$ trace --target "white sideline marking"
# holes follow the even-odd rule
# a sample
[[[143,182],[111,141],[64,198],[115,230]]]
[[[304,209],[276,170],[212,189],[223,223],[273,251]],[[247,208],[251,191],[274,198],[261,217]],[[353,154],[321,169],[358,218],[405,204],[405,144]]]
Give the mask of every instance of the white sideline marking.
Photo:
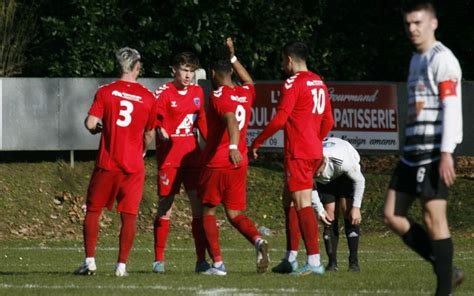
[[[143,286],[129,285],[79,285],[49,285],[27,284],[22,285],[0,284],[0,289],[40,289],[49,290],[72,289],[84,290],[88,289],[95,290],[115,290],[119,289],[124,290],[145,290],[188,291],[195,292],[199,295],[224,295],[230,293],[240,295],[265,294],[272,293],[284,294],[297,293],[306,293],[326,295],[329,294],[347,293],[347,290],[339,290],[331,289],[326,290],[322,289],[300,290],[294,288],[268,289],[244,288],[218,288],[204,289],[200,286],[194,287],[181,287],[157,285],[147,285]],[[432,294],[428,292],[421,292],[410,290],[374,290],[364,289],[355,293],[358,294],[367,294],[371,295],[378,294],[396,294],[415,295],[413,294],[421,295]]]
[[[83,247],[52,247],[39,246],[35,247],[6,247],[2,250],[14,250],[37,251],[84,251]],[[243,252],[241,251],[255,252],[255,248],[221,248],[222,251],[235,252]],[[375,250],[359,250],[358,253],[361,254],[376,254],[378,253],[387,254],[387,252],[391,253],[396,253],[391,251]],[[118,247],[97,247],[97,251],[118,251]],[[178,251],[194,251],[194,248],[168,247],[169,250]],[[152,251],[152,248],[133,248],[133,251]],[[455,254],[473,254],[474,250],[468,251],[456,251]],[[402,250],[395,252],[398,253],[405,253],[409,254],[414,252],[409,250]],[[282,252],[285,250],[274,248],[270,248],[271,252]]]

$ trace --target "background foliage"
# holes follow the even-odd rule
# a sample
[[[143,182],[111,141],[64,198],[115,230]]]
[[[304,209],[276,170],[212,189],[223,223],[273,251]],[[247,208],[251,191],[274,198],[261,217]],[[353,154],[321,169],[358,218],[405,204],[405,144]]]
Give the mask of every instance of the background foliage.
[[[307,41],[311,47],[310,68],[319,73],[329,80],[374,80],[401,81],[405,80],[411,48],[405,37],[399,9],[400,1],[392,0],[280,0],[225,0],[220,1],[204,0],[148,0],[136,1],[114,0],[68,0],[62,1],[36,0],[37,26],[29,26],[30,36],[35,36],[25,55],[27,62],[22,69],[21,76],[73,77],[99,77],[116,75],[113,62],[113,51],[125,45],[137,48],[144,58],[146,77],[169,77],[169,61],[174,52],[185,49],[197,52],[205,69],[208,62],[210,49],[229,35],[234,37],[238,56],[249,69],[255,79],[282,79],[279,54],[281,46],[288,40],[299,39]],[[470,0],[454,0],[450,1],[438,1],[440,24],[437,35],[460,59],[465,79],[474,80],[473,42],[474,38],[474,28],[472,18],[474,3]],[[21,4],[32,1],[15,0]]]

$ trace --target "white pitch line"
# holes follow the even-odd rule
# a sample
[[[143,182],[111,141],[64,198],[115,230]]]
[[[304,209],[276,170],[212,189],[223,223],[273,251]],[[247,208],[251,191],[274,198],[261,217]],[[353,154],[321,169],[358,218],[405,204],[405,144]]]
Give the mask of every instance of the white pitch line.
[[[37,247],[6,247],[1,250],[36,251],[84,251],[83,247],[50,247],[41,246]],[[359,250],[359,254],[379,254],[395,253],[394,251],[386,250],[388,251],[380,250]],[[251,252],[255,252],[255,248],[221,248],[222,251],[233,252],[240,252],[244,251]],[[176,251],[194,251],[194,248],[168,247],[169,250]],[[118,251],[118,247],[97,247],[97,251]],[[455,251],[455,254],[474,254],[474,249],[469,251]],[[152,248],[133,248],[134,251],[152,251]],[[413,251],[409,250],[401,250],[395,252],[397,253],[408,254],[413,253]],[[284,251],[283,249],[271,248],[270,251],[275,252]]]
[[[224,295],[230,293],[235,295],[242,294],[248,295],[255,294],[266,294],[270,293],[275,294],[297,294],[306,293],[326,295],[332,295],[336,294],[347,293],[347,290],[325,289],[300,290],[295,288],[269,289],[245,288],[216,288],[206,289],[201,286],[189,287],[180,287],[157,285],[147,285],[143,286],[129,285],[75,285],[49,285],[27,284],[22,285],[0,284],[0,289],[14,289],[33,290],[37,289],[50,290],[75,289],[80,290],[145,290],[182,291],[195,292],[199,295]],[[381,294],[420,295],[432,294],[429,292],[421,292],[410,290],[386,290],[375,289],[373,290],[367,289],[355,292],[351,292],[352,295],[359,294],[379,295]]]

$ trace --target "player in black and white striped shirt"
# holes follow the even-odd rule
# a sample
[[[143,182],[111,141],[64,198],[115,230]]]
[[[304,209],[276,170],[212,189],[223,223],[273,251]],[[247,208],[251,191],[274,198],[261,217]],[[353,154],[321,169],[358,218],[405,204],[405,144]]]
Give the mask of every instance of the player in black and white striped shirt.
[[[406,1],[403,10],[403,17],[407,34],[416,51],[411,60],[408,81],[408,98],[409,102],[407,123],[405,131],[406,139],[402,156],[391,180],[385,204],[384,214],[386,223],[412,249],[432,264],[437,278],[436,295],[449,295],[452,291],[452,281],[456,285],[462,281],[462,271],[452,268],[453,246],[446,216],[448,188],[453,185],[456,177],[453,156],[454,149],[462,140],[461,79],[461,69],[458,61],[451,51],[434,37],[438,22],[433,4],[426,0]],[[424,221],[426,228],[408,218],[408,211],[415,198],[420,198],[423,208]]]

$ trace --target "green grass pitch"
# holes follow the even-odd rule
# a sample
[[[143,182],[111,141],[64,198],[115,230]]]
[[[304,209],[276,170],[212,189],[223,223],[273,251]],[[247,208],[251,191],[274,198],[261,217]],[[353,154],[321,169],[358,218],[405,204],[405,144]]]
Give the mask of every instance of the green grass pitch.
[[[255,270],[255,249],[233,229],[222,230],[220,239],[228,275],[224,277],[199,275],[194,273],[195,260],[193,243],[188,234],[179,233],[173,230],[168,241],[168,248],[166,254],[166,274],[155,274],[150,271],[153,258],[153,242],[151,233],[137,235],[128,264],[129,278],[115,278],[113,271],[117,255],[118,238],[110,237],[100,237],[96,257],[98,268],[96,276],[76,276],[71,273],[81,262],[83,257],[82,241],[44,240],[20,240],[0,242],[0,295],[178,295],[430,295],[434,293],[435,278],[430,265],[422,260],[404,246],[399,239],[390,233],[361,236],[360,257],[361,273],[351,273],[346,271],[348,254],[345,238],[341,237],[339,245],[339,271],[318,276],[297,277],[288,275],[273,274],[269,271],[264,274],[257,274]],[[457,295],[474,295],[474,283],[470,278],[474,270],[474,256],[473,239],[465,236],[455,236],[455,265],[463,268],[466,274],[466,281],[455,291]],[[270,244],[271,267],[278,263],[284,251],[284,237],[279,234],[267,237]],[[303,250],[299,255],[299,261],[302,265],[306,257]],[[327,262],[323,247],[321,248],[323,262]]]

